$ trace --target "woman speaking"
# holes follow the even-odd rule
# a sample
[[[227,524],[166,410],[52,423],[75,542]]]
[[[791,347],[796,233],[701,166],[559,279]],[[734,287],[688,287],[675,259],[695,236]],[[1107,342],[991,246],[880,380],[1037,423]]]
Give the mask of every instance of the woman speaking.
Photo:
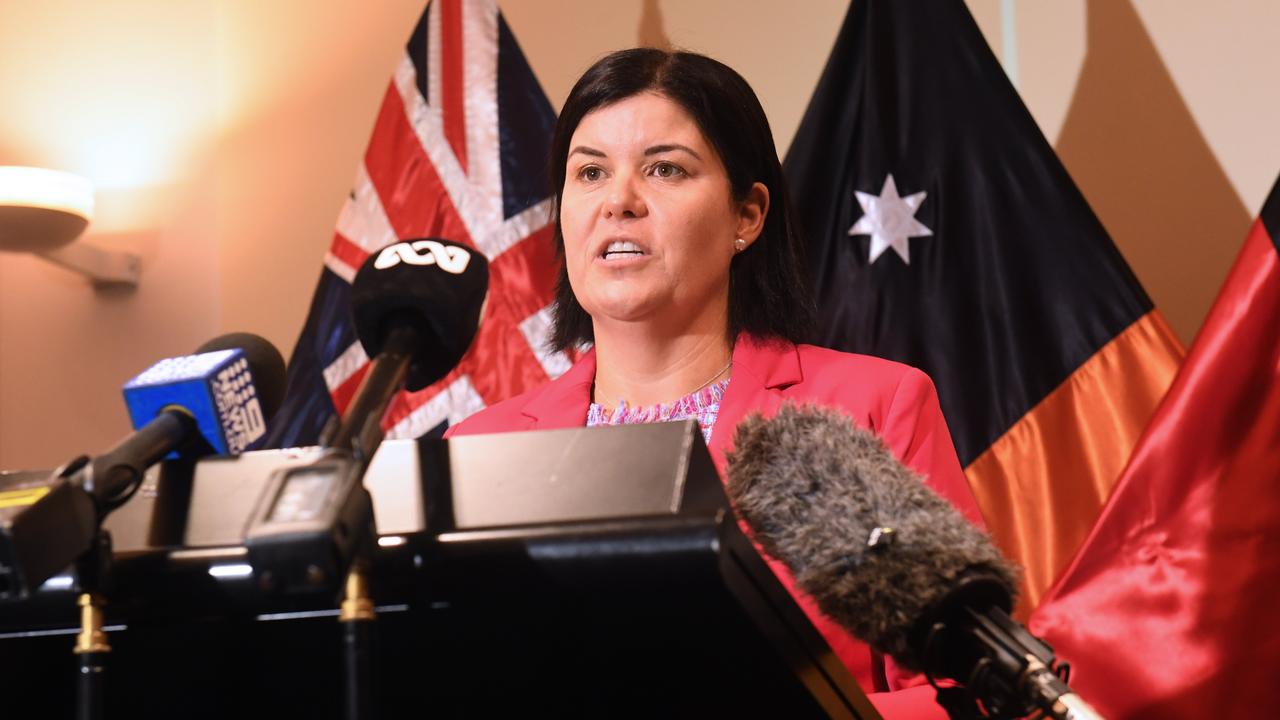
[[[697,419],[721,474],[736,425],[749,413],[773,414],[785,400],[833,407],[880,436],[897,456],[977,524],[980,516],[960,467],[930,379],[920,371],[891,361],[799,344],[814,320],[799,238],[790,210],[782,170],[763,109],[747,82],[728,66],[698,54],[635,48],[614,53],[595,63],[574,86],[558,119],[551,150],[550,178],[555,194],[555,242],[563,260],[554,310],[553,346],[558,350],[591,346],[568,372],[541,388],[489,407],[450,429],[449,435]],[[886,717],[946,717],[922,678],[905,674],[828,619],[794,584],[786,568],[770,559],[771,567]]]

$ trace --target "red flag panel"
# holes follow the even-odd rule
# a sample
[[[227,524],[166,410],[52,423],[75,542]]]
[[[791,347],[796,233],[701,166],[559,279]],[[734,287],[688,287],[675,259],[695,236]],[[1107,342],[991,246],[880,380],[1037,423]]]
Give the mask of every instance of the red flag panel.
[[[1272,607],[1280,589],[1280,353],[1280,255],[1262,220],[1256,223],[1166,399],[1162,403],[1088,540],[1032,619],[1032,629],[1050,641],[1075,666],[1072,685],[1097,708],[1113,718],[1206,718],[1257,714],[1272,703],[1275,670],[1280,667],[1280,617]]]

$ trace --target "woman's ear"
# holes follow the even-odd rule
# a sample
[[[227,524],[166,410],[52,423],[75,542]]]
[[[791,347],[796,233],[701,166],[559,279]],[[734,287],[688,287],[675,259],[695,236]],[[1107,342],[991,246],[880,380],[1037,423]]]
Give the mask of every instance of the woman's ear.
[[[763,228],[770,204],[769,190],[763,183],[755,182],[747,192],[745,198],[738,204],[738,211],[739,217],[736,236],[745,241],[748,246],[758,238]]]

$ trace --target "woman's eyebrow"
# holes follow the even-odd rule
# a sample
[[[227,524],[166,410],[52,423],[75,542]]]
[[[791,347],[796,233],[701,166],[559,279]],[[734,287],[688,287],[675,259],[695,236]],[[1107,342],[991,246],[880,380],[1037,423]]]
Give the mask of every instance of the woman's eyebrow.
[[[605,153],[599,150],[586,146],[582,146],[581,145],[573,148],[568,154],[569,157],[577,153],[583,154],[591,156],[603,158],[606,157]]]
[[[649,156],[674,151],[683,151],[691,155],[695,158],[701,160],[699,154],[690,148],[680,144],[670,143],[672,144],[662,144],[649,147],[644,151],[644,155]]]

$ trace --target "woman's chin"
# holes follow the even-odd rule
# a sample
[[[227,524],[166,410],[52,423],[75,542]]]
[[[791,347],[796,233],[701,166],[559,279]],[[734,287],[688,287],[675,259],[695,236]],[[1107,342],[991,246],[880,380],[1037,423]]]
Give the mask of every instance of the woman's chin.
[[[630,324],[647,322],[662,316],[664,312],[664,308],[669,311],[665,304],[649,298],[617,298],[595,303],[587,310],[595,323],[605,322]]]

